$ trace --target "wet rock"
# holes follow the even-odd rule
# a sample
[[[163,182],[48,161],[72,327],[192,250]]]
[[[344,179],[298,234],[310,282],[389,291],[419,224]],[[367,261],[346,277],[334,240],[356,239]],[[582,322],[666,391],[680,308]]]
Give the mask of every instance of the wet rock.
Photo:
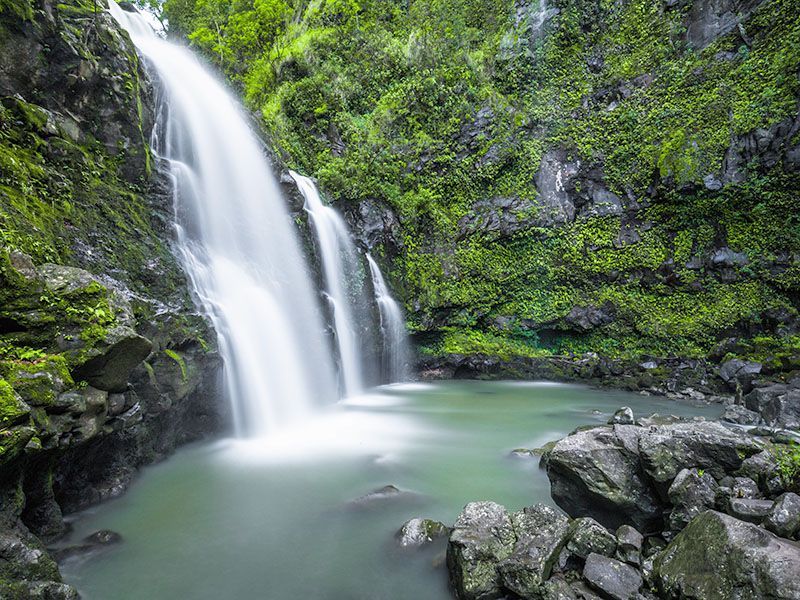
[[[613,416],[609,419],[608,424],[634,425],[635,423],[634,413],[631,408],[626,406],[619,409],[615,412]]]
[[[407,500],[418,499],[418,495],[410,491],[402,490],[391,484],[375,490],[346,503],[348,507],[357,509],[362,508],[370,508],[381,505],[383,502],[403,499]]]
[[[691,10],[688,14],[686,36],[687,41],[693,48],[698,49],[704,48],[719,37],[736,29],[752,12],[763,0],[697,0],[691,4]]]
[[[717,492],[716,505],[718,509],[727,511],[730,505],[731,500],[745,498],[757,498],[760,494],[759,488],[755,481],[749,478],[743,477],[733,477],[727,476],[720,480]]]
[[[543,584],[549,577],[560,552],[566,542],[569,531],[568,519],[551,508],[543,505],[533,505],[511,515],[512,525],[516,538],[512,554],[499,562],[498,568],[504,588],[522,597],[533,597],[541,593]]]
[[[760,363],[736,359],[732,359],[722,364],[719,369],[719,377],[734,391],[737,384],[745,386],[749,386],[754,378],[761,373],[762,367]]]
[[[800,531],[800,496],[792,492],[788,492],[780,496],[775,503],[772,510],[765,520],[764,525],[767,529],[784,538],[791,538],[796,537]]]
[[[593,306],[582,307],[578,306],[573,307],[564,319],[565,323],[575,329],[582,331],[588,331],[609,323],[613,322],[615,318],[615,310],[612,304],[607,303],[599,307]]]
[[[764,598],[787,599],[800,597],[800,546],[777,537],[757,526],[715,511],[707,511],[694,519],[657,557],[654,564],[654,575],[661,595],[671,598],[702,598],[706,600],[729,600],[733,598]]]
[[[641,558],[643,539],[643,535],[629,525],[621,525],[616,532],[617,545],[616,554],[616,558],[622,561],[638,567],[641,565]]]
[[[80,596],[77,590],[73,587],[63,583],[52,581],[22,581],[18,582],[6,584],[0,582],[0,598],[7,598],[10,600],[22,599],[29,600],[78,600]]]
[[[110,392],[122,392],[126,390],[131,373],[150,353],[152,349],[152,343],[129,327],[123,326],[117,326],[108,331],[103,341],[105,347],[101,349],[94,349],[90,354],[91,358],[76,368],[75,373],[78,378],[88,381],[93,387]]]
[[[768,500],[753,498],[735,498],[730,500],[729,507],[730,514],[744,521],[759,524],[772,513],[774,502]]]
[[[450,531],[444,524],[434,520],[418,518],[413,518],[406,522],[400,529],[395,536],[400,546],[405,548],[426,546],[437,540],[448,536]]]
[[[457,519],[449,539],[447,554],[447,563],[451,587],[459,600],[489,600],[503,597],[501,579],[496,567],[497,563],[511,555],[516,539],[511,519],[504,507],[492,502],[474,502],[467,504]]]
[[[593,553],[609,557],[613,556],[617,546],[617,540],[615,536],[595,520],[589,517],[581,517],[572,521],[566,547],[569,552],[582,559]]]
[[[676,477],[668,491],[668,497],[673,506],[669,519],[670,530],[678,531],[684,528],[692,519],[706,510],[714,508],[717,493],[718,485],[714,478],[705,472],[701,473],[696,469],[683,469]]]
[[[104,548],[118,544],[122,542],[122,536],[115,532],[108,530],[100,530],[83,538],[79,544],[51,550],[52,555],[59,563],[70,558],[95,552]]]
[[[633,600],[638,598],[638,593],[643,583],[642,576],[637,570],[630,566],[614,559],[605,557],[598,554],[591,554],[587,557],[583,572],[583,576],[591,586],[599,591],[605,596],[614,600]]]

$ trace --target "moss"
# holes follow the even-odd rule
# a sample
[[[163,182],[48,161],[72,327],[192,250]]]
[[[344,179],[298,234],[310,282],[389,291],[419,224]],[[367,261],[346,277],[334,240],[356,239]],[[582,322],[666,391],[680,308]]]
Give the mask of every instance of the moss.
[[[180,370],[182,380],[184,383],[188,381],[187,367],[184,358],[177,352],[173,350],[169,349],[165,349],[164,354],[174,361],[178,366]]]
[[[11,385],[4,379],[0,378],[0,428],[4,428],[17,423],[25,419],[29,412],[29,410],[14,391]]]
[[[32,406],[38,407],[49,406],[54,402],[58,394],[74,386],[74,382],[69,372],[67,363],[64,357],[59,355],[50,355],[45,358],[34,361],[0,361],[0,374],[24,401]]]

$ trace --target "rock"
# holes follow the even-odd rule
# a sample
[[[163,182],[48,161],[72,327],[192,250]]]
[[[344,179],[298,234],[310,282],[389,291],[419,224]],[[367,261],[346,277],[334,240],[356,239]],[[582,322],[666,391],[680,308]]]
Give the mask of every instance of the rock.
[[[582,331],[588,331],[614,321],[616,312],[612,304],[607,303],[599,307],[591,306],[581,307],[577,306],[573,307],[563,321],[573,328]]]
[[[594,553],[609,557],[613,557],[617,544],[617,538],[595,520],[589,517],[581,517],[572,521],[566,547],[568,551],[582,559],[586,558],[589,554]]]
[[[759,414],[767,426],[794,429],[800,429],[800,388],[787,386],[782,384],[778,384],[755,389],[744,397],[745,404],[748,409]]]
[[[722,380],[727,383],[734,389],[737,381],[741,383],[748,384],[761,372],[762,367],[761,363],[744,361],[739,359],[733,359],[722,364],[719,369],[719,375]]]
[[[69,585],[53,581],[21,581],[21,582],[6,584],[0,582],[0,598],[31,600],[79,600],[79,593],[75,588]]]
[[[729,600],[733,598],[758,598],[791,599],[800,597],[800,546],[777,537],[761,528],[715,511],[707,511],[694,519],[657,557],[654,564],[654,575],[660,592],[664,597],[711,600]]]
[[[511,520],[505,508],[493,502],[474,502],[467,504],[457,519],[450,536],[447,552],[447,563],[451,587],[459,600],[490,600],[502,597],[501,580],[496,565],[512,554],[516,537]]]
[[[635,425],[635,420],[633,412],[631,408],[626,406],[619,409],[615,412],[613,416],[609,419],[608,424]]]
[[[712,476],[719,478],[739,468],[744,459],[761,451],[762,447],[750,436],[731,430],[717,422],[681,422],[652,429],[646,434],[641,436],[639,449],[646,473],[657,483],[665,484],[673,480],[682,469],[696,467],[709,472]]]
[[[628,425],[615,425],[610,427],[599,427],[575,433],[559,441],[547,456],[546,468],[551,484],[551,494],[556,503],[572,517],[591,516],[605,526],[614,529],[625,523],[632,524],[641,530],[650,531],[660,530],[663,507],[646,479],[638,454],[639,438],[644,432],[644,428]]]
[[[617,545],[616,554],[616,558],[622,561],[633,565],[637,567],[641,565],[641,557],[643,540],[643,536],[639,532],[629,525],[621,525],[616,532]]]
[[[763,0],[697,0],[691,4],[691,9],[687,17],[686,39],[690,46],[698,50],[707,46],[717,38],[736,29],[752,12]]]
[[[638,571],[632,567],[614,559],[605,557],[598,554],[591,554],[587,557],[583,572],[583,576],[589,583],[593,587],[609,598],[616,600],[633,600],[638,598],[638,593],[643,583],[642,577]]]
[[[726,477],[721,480],[717,490],[716,507],[722,510],[727,511],[730,505],[730,500],[738,498],[756,498],[760,493],[758,486],[753,480],[745,477]]]
[[[375,490],[346,503],[349,508],[370,508],[389,500],[418,498],[417,494],[408,491],[402,490],[391,484]]]
[[[118,326],[109,330],[104,339],[105,348],[92,351],[90,359],[75,368],[75,377],[88,381],[93,387],[110,392],[124,392],[127,388],[131,372],[149,355],[152,349],[152,343],[129,327],[125,326]]]
[[[568,519],[551,508],[543,505],[533,505],[511,515],[512,525],[516,538],[512,554],[501,561],[498,566],[504,588],[522,597],[535,597],[542,592],[542,586],[550,576],[553,566],[566,542],[569,531]]]
[[[539,192],[538,201],[540,210],[539,219],[542,225],[547,226],[570,223],[575,219],[575,205],[571,190],[573,183],[581,168],[581,163],[577,160],[573,161],[568,160],[565,150],[554,149],[546,152],[542,157],[540,167],[535,177],[536,187]]]
[[[758,524],[768,517],[772,513],[774,502],[767,500],[752,498],[734,498],[730,500],[729,509],[730,514],[742,520]]]
[[[765,527],[779,536],[785,538],[797,537],[800,532],[800,496],[792,492],[788,492],[781,495],[776,501],[772,510],[764,522]]]
[[[122,536],[115,532],[108,530],[100,530],[83,538],[79,544],[55,549],[51,550],[51,555],[59,562],[77,556],[88,554],[97,551],[106,547],[118,544],[122,542]]]
[[[741,405],[732,404],[726,407],[721,420],[731,423],[745,425],[758,425],[761,421],[761,416],[759,413],[752,411]]]
[[[429,544],[438,539],[448,536],[450,531],[444,524],[434,520],[418,518],[413,518],[406,522],[395,535],[398,542],[401,547],[421,547]]]
[[[669,519],[669,529],[676,532],[682,529],[696,516],[708,509],[714,508],[718,489],[718,485],[714,478],[705,472],[701,474],[697,469],[683,469],[676,477],[668,491],[668,497],[673,506]]]

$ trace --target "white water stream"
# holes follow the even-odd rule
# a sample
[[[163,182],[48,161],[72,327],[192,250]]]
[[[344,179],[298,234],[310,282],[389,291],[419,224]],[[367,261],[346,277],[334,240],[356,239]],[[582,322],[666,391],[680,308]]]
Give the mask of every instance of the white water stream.
[[[289,216],[262,149],[235,100],[189,50],[156,37],[145,16],[123,11],[111,0],[111,14],[120,22],[159,79],[157,117],[152,144],[154,151],[169,163],[174,185],[179,242],[185,266],[197,294],[215,324],[225,365],[225,377],[238,431],[241,436],[258,437],[304,418],[314,406],[337,400],[333,366],[316,295]]]
[[[382,345],[382,378],[389,382],[398,382],[406,379],[409,367],[410,353],[408,346],[406,325],[400,306],[394,299],[389,291],[383,276],[377,264],[368,253],[366,256],[370,269],[376,302],[379,310]]]

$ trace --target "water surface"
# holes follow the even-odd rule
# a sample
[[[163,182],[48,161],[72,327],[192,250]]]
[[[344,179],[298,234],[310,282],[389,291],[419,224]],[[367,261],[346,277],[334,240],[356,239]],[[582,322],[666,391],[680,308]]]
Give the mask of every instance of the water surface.
[[[429,516],[451,524],[466,501],[495,500],[514,510],[536,502],[551,503],[546,475],[538,469],[538,459],[509,458],[510,450],[520,447],[533,448],[560,437],[582,424],[602,423],[621,405],[631,405],[638,416],[651,413],[716,416],[720,408],[697,406],[622,392],[543,382],[450,382],[387,387],[340,405],[304,427],[255,443],[227,440],[187,447],[167,461],[144,470],[126,495],[78,516],[73,541],[103,527],[121,533],[125,541],[120,545],[63,565],[65,580],[77,586],[86,600],[260,599],[281,600],[443,600],[449,598],[442,561],[443,546],[420,552],[399,551],[392,535],[411,516]],[[349,501],[390,483],[413,494],[356,508]]]

